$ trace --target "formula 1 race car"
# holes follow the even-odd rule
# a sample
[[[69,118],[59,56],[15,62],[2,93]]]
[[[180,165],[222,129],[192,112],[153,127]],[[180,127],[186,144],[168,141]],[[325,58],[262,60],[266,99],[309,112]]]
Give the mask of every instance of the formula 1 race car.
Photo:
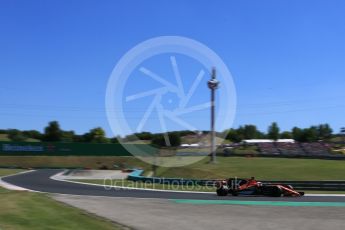
[[[218,196],[226,196],[231,193],[233,196],[242,195],[267,196],[274,197],[288,196],[293,197],[299,197],[304,195],[304,192],[299,192],[293,189],[291,185],[280,184],[268,183],[264,183],[257,181],[253,177],[250,179],[243,179],[231,178],[227,180],[218,181],[216,184],[217,189],[216,192]]]

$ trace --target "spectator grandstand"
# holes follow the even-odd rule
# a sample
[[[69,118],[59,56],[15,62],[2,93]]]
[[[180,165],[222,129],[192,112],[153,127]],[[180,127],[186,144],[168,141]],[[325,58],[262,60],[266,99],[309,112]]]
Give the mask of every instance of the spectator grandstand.
[[[329,144],[317,142],[308,143],[288,142],[258,142],[254,144],[258,147],[259,152],[264,155],[275,155],[298,156],[325,156],[330,155],[331,151],[331,147]]]
[[[301,147],[300,147],[299,143],[286,143],[278,142],[280,143],[275,143],[276,148],[278,149],[281,155],[305,155],[305,153]]]
[[[280,154],[279,150],[275,147],[274,143],[270,142],[266,143],[259,143],[257,144],[260,152],[261,154],[270,155],[278,155]]]
[[[300,144],[303,149],[307,155],[313,155],[317,156],[328,155],[330,154],[330,150],[329,146],[318,142],[315,142],[311,143],[302,143]]]

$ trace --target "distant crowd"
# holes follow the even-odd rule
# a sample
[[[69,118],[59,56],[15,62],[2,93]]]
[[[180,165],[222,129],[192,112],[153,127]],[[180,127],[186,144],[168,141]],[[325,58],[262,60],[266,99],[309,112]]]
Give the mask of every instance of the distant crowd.
[[[275,142],[271,143],[257,143],[259,151],[261,154],[272,155],[282,155],[305,156],[322,156],[329,155],[331,152],[331,144],[319,142],[305,143],[298,143],[300,142],[292,143],[288,143]]]

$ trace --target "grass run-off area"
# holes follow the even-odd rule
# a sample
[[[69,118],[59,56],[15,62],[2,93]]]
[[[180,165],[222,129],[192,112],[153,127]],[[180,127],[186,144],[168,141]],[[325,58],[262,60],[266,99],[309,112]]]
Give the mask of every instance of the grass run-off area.
[[[252,157],[217,157],[218,164],[209,164],[209,158],[207,157],[202,160],[193,164],[182,167],[158,167],[156,176],[161,177],[208,179],[219,179],[231,177],[247,178],[254,176],[260,180],[345,180],[345,160],[339,160],[304,159],[282,158]],[[150,165],[134,157],[100,157],[94,156],[90,157],[76,156],[0,156],[0,166],[29,168],[34,167],[57,167],[64,168],[66,167],[98,169],[105,165],[108,169],[114,169],[114,165],[124,165],[133,168],[141,168],[148,172],[153,168]],[[184,157],[180,157],[179,161],[184,162]]]
[[[104,168],[104,166],[109,169],[114,169],[115,165],[117,166],[121,165],[130,167],[147,169],[151,167],[150,166],[134,157],[128,157],[106,156],[0,156],[0,167],[11,167],[34,168],[84,168],[97,169]]]
[[[0,169],[0,177],[8,175],[10,175],[25,171],[26,170],[18,169]]]
[[[191,165],[175,168],[167,168],[159,167],[157,171],[157,177],[176,178],[186,178],[209,179],[219,179],[233,177],[244,178],[248,178],[252,176],[260,180],[345,180],[345,161],[339,160],[302,159],[279,158],[249,157],[218,157],[218,163],[214,164],[209,164],[209,159],[205,159]]]
[[[94,216],[75,208],[71,207],[59,202],[55,201],[45,194],[20,191],[11,191],[0,187],[0,229],[21,229],[25,230],[38,229],[104,229],[120,229],[121,227],[116,225],[113,223],[104,219]],[[0,169],[0,175],[14,174],[19,170]]]

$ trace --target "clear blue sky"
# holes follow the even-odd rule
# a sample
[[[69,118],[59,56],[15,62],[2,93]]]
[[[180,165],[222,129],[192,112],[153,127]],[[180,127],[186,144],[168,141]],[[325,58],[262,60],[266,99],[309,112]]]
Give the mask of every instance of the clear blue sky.
[[[76,131],[82,133],[100,125],[111,135],[105,112],[104,103],[106,85],[111,72],[118,60],[135,45],[149,38],[165,35],[185,36],[200,41],[215,51],[224,61],[232,73],[236,87],[238,104],[235,121],[233,127],[243,124],[255,124],[264,132],[272,121],[276,121],[284,131],[296,126],[305,127],[315,124],[328,122],[337,132],[345,123],[344,117],[345,109],[344,95],[345,73],[345,1],[339,0],[264,0],[222,1],[180,0],[160,1],[137,0],[97,1],[79,0],[69,1],[65,0],[37,1],[0,0],[0,128],[36,129],[41,130],[50,120],[58,120],[63,129]],[[208,128],[207,118],[204,127]]]

